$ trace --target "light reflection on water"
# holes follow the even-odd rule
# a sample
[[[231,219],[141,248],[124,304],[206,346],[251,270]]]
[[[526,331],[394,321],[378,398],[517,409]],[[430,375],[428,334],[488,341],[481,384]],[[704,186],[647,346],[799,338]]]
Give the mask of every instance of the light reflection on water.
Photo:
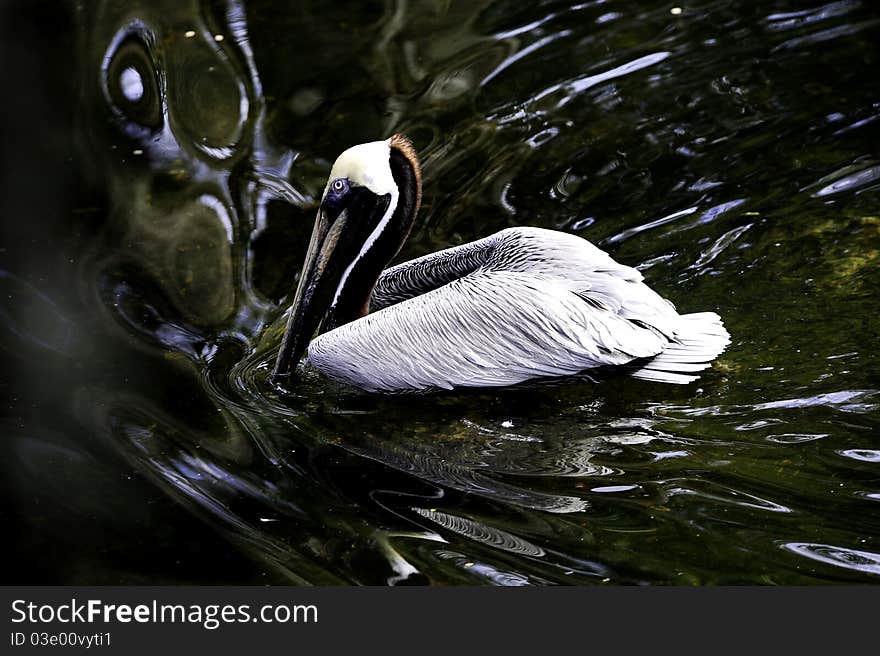
[[[81,245],[76,302],[61,301],[17,271],[0,271],[8,302],[0,310],[7,349],[64,371],[55,390],[23,389],[52,408],[30,434],[13,426],[16,499],[30,531],[89,512],[103,529],[137,539],[165,522],[176,527],[156,539],[173,550],[180,541],[243,554],[233,573],[209,557],[207,579],[309,583],[623,584],[800,583],[877,581],[877,389],[877,165],[867,144],[876,136],[880,87],[870,76],[879,24],[864,3],[842,1],[806,9],[779,1],[772,11],[692,5],[676,17],[667,7],[609,2],[546,6],[493,2],[363,7],[343,17],[319,3],[288,10],[268,1],[95,3],[77,9],[77,156],[88,184],[103,193],[101,230]],[[423,222],[401,254],[407,258],[520,224],[576,231],[644,272],[650,283],[685,311],[718,309],[735,339],[715,371],[685,389],[616,378],[428,396],[380,397],[335,387],[309,371],[294,390],[275,388],[266,381],[319,194],[333,157],[346,146],[399,131],[412,135],[423,159],[425,186]],[[71,567],[70,582],[166,580],[187,575],[173,568],[151,576],[129,563],[110,573]],[[143,506],[143,495],[117,481],[124,470],[145,482],[142,488],[174,504],[125,521],[126,508]],[[38,513],[25,509],[33,489],[49,502]],[[184,524],[206,525],[214,543]]]

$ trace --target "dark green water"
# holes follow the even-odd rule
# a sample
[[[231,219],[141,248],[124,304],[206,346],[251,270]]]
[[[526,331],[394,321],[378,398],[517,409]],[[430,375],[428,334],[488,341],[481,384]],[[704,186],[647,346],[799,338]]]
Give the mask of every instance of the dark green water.
[[[419,2],[98,2],[4,3],[0,29],[5,75],[0,252],[0,334],[3,366],[2,445],[4,583],[816,584],[880,582],[880,79],[880,16],[870,2],[726,2],[676,3]],[[272,388],[265,380],[329,166],[343,148],[397,131],[411,135],[423,161],[425,193],[421,222],[400,259],[475,239],[507,226],[533,225],[575,232],[643,271],[649,283],[685,312],[716,310],[734,339],[714,370],[690,386],[666,386],[617,377],[595,384],[563,380],[529,388],[388,398],[335,387],[312,374],[294,391]]]

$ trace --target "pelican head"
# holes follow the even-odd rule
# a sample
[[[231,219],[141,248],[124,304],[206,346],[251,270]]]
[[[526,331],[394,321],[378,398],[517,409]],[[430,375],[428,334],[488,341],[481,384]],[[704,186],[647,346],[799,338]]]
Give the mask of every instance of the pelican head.
[[[276,362],[273,376],[289,375],[296,366],[316,331],[326,332],[368,314],[371,294],[381,272],[398,252],[408,236],[420,204],[421,190],[420,167],[410,140],[401,135],[395,135],[386,140],[357,145],[344,151],[335,162],[324,190],[280,350]]]

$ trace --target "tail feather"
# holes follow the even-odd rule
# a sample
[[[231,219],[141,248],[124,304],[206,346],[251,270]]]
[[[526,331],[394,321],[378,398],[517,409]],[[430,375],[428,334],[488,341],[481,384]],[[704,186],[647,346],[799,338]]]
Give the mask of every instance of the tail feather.
[[[695,381],[700,377],[692,374],[707,369],[715,358],[730,344],[730,337],[719,315],[713,312],[700,312],[681,316],[674,330],[674,340],[660,353],[630,375],[636,378],[658,382],[685,384]]]

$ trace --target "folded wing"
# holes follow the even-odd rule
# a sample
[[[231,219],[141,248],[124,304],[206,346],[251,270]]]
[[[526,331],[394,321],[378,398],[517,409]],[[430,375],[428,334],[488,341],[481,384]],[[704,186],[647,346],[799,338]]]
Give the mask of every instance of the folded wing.
[[[331,378],[370,390],[407,390],[510,385],[535,377],[568,375],[603,365],[619,365],[660,354],[670,340],[655,327],[624,318],[617,308],[590,302],[562,279],[520,272],[477,272],[432,291],[384,309],[316,338],[309,347],[309,362]]]
[[[632,364],[629,373],[637,378],[669,383],[691,383],[730,342],[719,316],[711,312],[679,315],[672,304],[648,287],[637,270],[616,262],[606,253],[578,236],[535,228],[507,229],[484,239],[403,263],[382,273],[371,303],[376,312],[317,337],[309,346],[309,362],[328,377],[369,390],[383,391],[512,385],[532,378],[569,375],[602,366]]]

